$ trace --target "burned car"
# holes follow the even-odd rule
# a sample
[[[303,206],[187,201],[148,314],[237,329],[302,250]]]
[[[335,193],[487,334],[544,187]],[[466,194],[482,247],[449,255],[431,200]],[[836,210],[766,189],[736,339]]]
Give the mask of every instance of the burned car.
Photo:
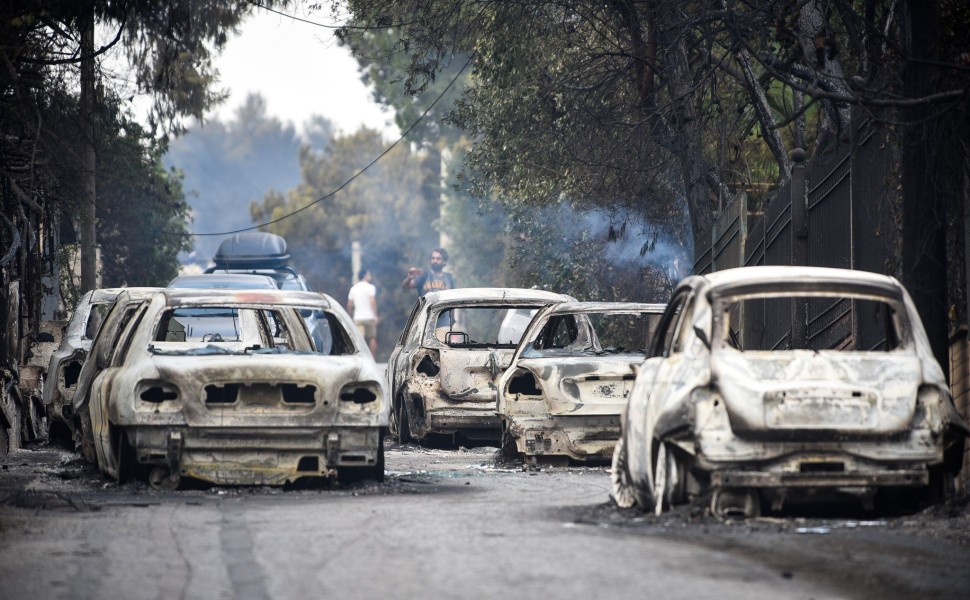
[[[43,389],[43,399],[50,423],[49,437],[62,442],[69,442],[73,439],[76,423],[73,400],[81,379],[82,370],[98,331],[118,296],[122,293],[140,295],[152,293],[159,288],[104,288],[87,292],[83,295],[67,325],[59,348],[51,357]]]
[[[609,460],[621,431],[620,420],[635,380],[635,368],[645,360],[648,346],[665,305],[621,302],[566,302],[542,308],[529,325],[512,359],[512,365],[498,381],[498,413],[503,423],[503,454],[506,459],[522,456],[528,461],[557,459],[566,460]]]
[[[105,475],[118,480],[144,475],[155,488],[174,489],[183,478],[233,485],[278,485],[304,478],[384,479],[383,432],[387,425],[389,411],[379,370],[347,313],[329,296],[307,292],[164,289],[137,310],[110,351],[98,356],[100,369],[91,383],[87,405],[98,466]],[[307,313],[327,322],[334,338],[326,349],[317,348],[306,326]]]
[[[934,357],[916,309],[906,290],[894,278],[865,272],[825,268],[764,266],[733,269],[685,279],[676,288],[652,343],[651,356],[640,368],[623,421],[623,432],[613,456],[612,494],[617,504],[662,512],[666,507],[710,495],[712,512],[721,516],[753,516],[765,508],[778,511],[788,502],[819,502],[850,495],[870,509],[880,497],[934,500],[952,490],[960,465],[968,426],[955,409],[942,369]]]
[[[52,439],[70,439],[69,424],[72,416],[64,414],[64,406],[70,406],[82,365],[91,347],[91,343],[108,307],[120,292],[121,288],[108,288],[89,291],[82,296],[65,328],[60,346],[51,357],[43,389],[43,402],[47,411],[50,429],[49,434]]]
[[[501,326],[509,311],[540,308],[549,304],[570,300],[569,296],[537,290],[510,288],[463,288],[429,293],[418,299],[388,362],[387,374],[393,409],[391,429],[401,443],[424,440],[432,436],[454,442],[457,435],[465,439],[499,441],[501,437],[501,422],[496,412],[496,388],[498,380],[509,365],[520,334],[504,332],[507,339],[500,338]]]

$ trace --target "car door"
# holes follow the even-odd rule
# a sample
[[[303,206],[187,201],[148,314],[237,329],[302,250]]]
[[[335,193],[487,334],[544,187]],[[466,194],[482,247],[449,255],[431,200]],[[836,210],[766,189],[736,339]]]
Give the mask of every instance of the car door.
[[[388,385],[388,390],[391,396],[392,404],[396,401],[399,389],[403,383],[410,356],[418,342],[423,326],[423,320],[421,316],[426,303],[424,297],[419,297],[414,305],[407,321],[389,357],[386,369],[386,377]],[[393,408],[396,415],[397,405],[393,404]]]
[[[101,471],[114,478],[118,478],[117,454],[109,425],[109,409],[108,404],[111,400],[111,389],[114,376],[123,368],[131,345],[131,339],[147,309],[146,302],[130,307],[122,329],[111,346],[111,353],[107,365],[96,374],[90,386],[90,398],[88,407],[94,439],[94,443],[98,464]]]
[[[628,461],[630,474],[637,486],[646,487],[652,479],[651,458],[654,428],[658,407],[666,404],[669,393],[685,375],[686,362],[683,350],[687,341],[687,323],[691,322],[693,290],[685,287],[677,291],[665,310],[651,344],[649,358],[639,367],[633,395],[627,409],[624,434],[628,448]]]

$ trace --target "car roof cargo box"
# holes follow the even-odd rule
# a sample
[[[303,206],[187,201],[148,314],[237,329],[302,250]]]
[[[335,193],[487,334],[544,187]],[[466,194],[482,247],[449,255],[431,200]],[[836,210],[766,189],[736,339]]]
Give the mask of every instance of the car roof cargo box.
[[[217,268],[225,269],[234,268],[280,268],[286,266],[290,256],[287,250],[286,241],[278,235],[262,232],[244,232],[235,234],[221,242],[213,259]]]

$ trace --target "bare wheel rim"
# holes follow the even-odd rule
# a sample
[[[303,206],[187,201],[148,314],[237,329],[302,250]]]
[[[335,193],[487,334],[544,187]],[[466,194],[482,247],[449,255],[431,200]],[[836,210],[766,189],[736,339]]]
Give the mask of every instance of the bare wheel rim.
[[[157,466],[149,473],[149,484],[154,489],[162,491],[173,491],[178,489],[181,481],[179,474],[172,474],[168,467]]]
[[[398,438],[398,411],[394,408],[395,406],[393,402],[391,405],[392,410],[390,411],[388,427],[388,432],[394,439]]]
[[[626,449],[622,436],[614,448],[610,473],[611,477],[611,494],[614,501],[619,508],[630,508],[635,505],[636,499],[630,479],[628,471]]]
[[[655,505],[654,507],[656,515],[661,515],[664,508],[664,504],[667,499],[669,487],[668,474],[669,469],[667,448],[665,444],[661,442],[658,446],[654,472],[654,488],[653,493]]]

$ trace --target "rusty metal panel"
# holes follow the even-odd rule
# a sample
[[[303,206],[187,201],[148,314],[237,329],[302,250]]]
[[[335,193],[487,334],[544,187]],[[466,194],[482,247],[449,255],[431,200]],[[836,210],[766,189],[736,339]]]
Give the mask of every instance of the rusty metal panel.
[[[764,240],[765,240],[764,231],[765,223],[763,215],[759,215],[757,219],[750,223],[748,229],[748,234],[745,243],[743,261],[743,266],[765,265],[765,261]]]
[[[965,329],[951,337],[950,348],[950,363],[949,367],[951,392],[956,408],[964,419],[970,418],[970,340]],[[970,444],[966,444],[964,451],[964,458],[960,478],[960,489],[965,489],[970,481]]]
[[[814,266],[822,266],[838,268],[852,268],[851,252],[852,236],[851,218],[850,155],[849,149],[845,148],[811,165],[807,173],[809,245],[809,262]]]
[[[720,270],[742,266],[746,233],[746,206],[747,202],[746,195],[742,193],[737,195],[733,202],[724,208],[715,224],[714,230],[712,254],[713,270]]]

